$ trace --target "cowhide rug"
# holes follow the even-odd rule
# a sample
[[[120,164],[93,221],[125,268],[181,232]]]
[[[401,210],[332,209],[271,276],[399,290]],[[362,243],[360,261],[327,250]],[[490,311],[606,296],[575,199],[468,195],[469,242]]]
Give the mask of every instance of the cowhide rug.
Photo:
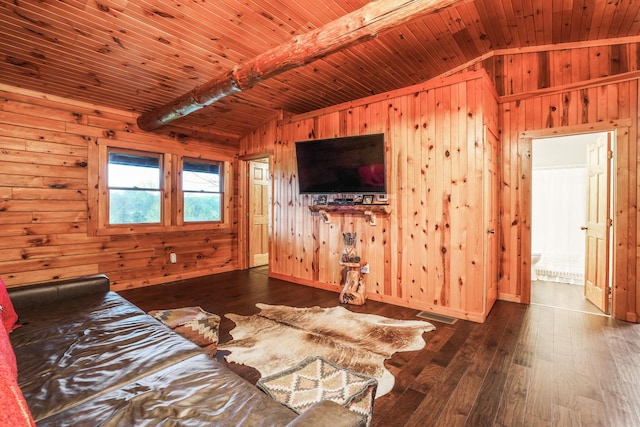
[[[294,366],[309,356],[321,356],[338,365],[376,378],[378,382],[377,397],[384,395],[392,389],[395,381],[394,377],[384,366],[384,361],[396,352],[420,350],[426,345],[421,335],[436,328],[430,323],[417,320],[397,320],[375,315],[354,313],[341,306],[329,308],[300,308],[257,303],[257,307],[261,309],[260,313],[250,316],[243,316],[230,313],[225,316],[237,324],[231,332],[232,340],[218,346],[218,350],[226,350],[232,352],[225,357],[227,361],[248,365],[258,370],[263,377],[274,374]]]

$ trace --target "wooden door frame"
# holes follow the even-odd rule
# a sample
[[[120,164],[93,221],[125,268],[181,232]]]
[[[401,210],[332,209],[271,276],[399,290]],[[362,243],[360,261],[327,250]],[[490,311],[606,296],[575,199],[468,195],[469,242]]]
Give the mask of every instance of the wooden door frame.
[[[249,227],[250,191],[249,187],[250,183],[249,170],[250,162],[259,159],[268,158],[270,182],[273,183],[273,150],[261,152],[243,156],[239,156],[238,161],[238,263],[238,269],[245,270],[249,268]],[[268,229],[269,231],[269,261],[271,261],[272,247],[272,223],[271,225],[272,218],[270,216]],[[270,203],[273,203],[273,185],[270,184]],[[269,262],[269,274],[271,271],[271,262]],[[270,206],[270,213],[272,210],[272,206]]]
[[[612,141],[613,145],[613,162],[611,166],[611,204],[610,211],[614,217],[613,231],[611,236],[610,247],[609,275],[613,294],[611,300],[610,312],[612,317],[627,320],[636,321],[628,318],[627,313],[617,313],[618,299],[627,298],[626,293],[616,294],[616,283],[623,283],[626,279],[624,268],[619,268],[617,260],[624,260],[626,256],[626,231],[615,217],[619,209],[617,202],[620,189],[618,185],[619,173],[616,166],[617,157],[622,153],[621,147],[626,147],[629,142],[628,136],[633,122],[629,119],[615,120],[604,123],[599,123],[526,131],[520,133],[520,142],[529,154],[526,158],[523,166],[528,173],[524,183],[528,206],[528,226],[523,228],[522,237],[523,241],[520,267],[521,303],[529,304],[531,297],[531,234],[532,200],[531,192],[532,184],[532,140],[538,139],[605,132],[612,132],[614,137]]]

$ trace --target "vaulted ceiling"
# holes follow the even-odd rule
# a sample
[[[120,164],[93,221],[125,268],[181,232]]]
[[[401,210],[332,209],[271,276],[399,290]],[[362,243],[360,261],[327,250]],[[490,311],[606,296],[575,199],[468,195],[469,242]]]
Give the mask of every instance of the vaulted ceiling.
[[[145,113],[182,95],[200,84],[222,75],[262,53],[288,42],[294,37],[318,28],[364,6],[368,0],[13,0],[0,2],[0,82],[15,86],[104,106]],[[640,35],[640,2],[628,0],[468,0],[384,32],[376,38],[266,80],[245,91],[232,95],[176,121],[175,125],[205,128],[224,134],[242,136],[283,111],[297,114],[423,82],[491,51],[502,49]]]

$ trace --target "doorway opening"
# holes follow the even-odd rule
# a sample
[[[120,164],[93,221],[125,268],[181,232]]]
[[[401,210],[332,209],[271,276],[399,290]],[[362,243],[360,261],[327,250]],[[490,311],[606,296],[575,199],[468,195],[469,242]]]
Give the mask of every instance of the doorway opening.
[[[532,181],[531,196],[532,200],[531,259],[531,303],[602,315],[610,313],[611,282],[610,278],[611,230],[613,184],[610,172],[614,132],[598,132],[536,139],[532,139]]]
[[[271,191],[269,163],[269,158],[265,157],[251,160],[247,162],[248,190],[248,263],[249,268],[263,267],[268,265],[269,261],[270,210],[270,199]]]

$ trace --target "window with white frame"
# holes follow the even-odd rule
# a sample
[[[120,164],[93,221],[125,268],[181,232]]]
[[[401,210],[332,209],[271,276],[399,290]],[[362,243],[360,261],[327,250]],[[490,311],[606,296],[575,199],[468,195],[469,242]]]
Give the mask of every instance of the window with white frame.
[[[163,196],[162,175],[162,155],[154,153],[141,153],[133,151],[114,149],[109,149],[108,155],[107,183],[109,198],[109,218],[108,223],[112,225],[127,224],[160,224],[162,220],[162,200]]]
[[[188,159],[184,158],[182,166],[182,184],[183,218],[185,223],[193,222],[222,221],[223,204],[224,198],[222,176],[222,162]]]

